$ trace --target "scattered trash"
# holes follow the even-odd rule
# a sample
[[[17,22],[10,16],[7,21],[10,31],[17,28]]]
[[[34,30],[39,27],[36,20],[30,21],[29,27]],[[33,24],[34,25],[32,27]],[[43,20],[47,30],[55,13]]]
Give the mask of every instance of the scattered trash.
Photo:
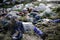
[[[29,3],[25,5],[25,8],[34,7],[34,4],[30,3]]]
[[[27,3],[25,4],[25,0],[12,0],[12,1],[10,0],[10,1],[6,1],[6,0],[3,1],[1,0],[0,6],[2,7],[3,6],[5,7],[5,5],[9,5],[10,6],[10,5],[14,5],[12,8],[7,8],[5,9],[5,8],[0,8],[0,32],[5,33],[6,34],[9,31],[10,34],[12,34],[10,36],[12,38],[12,40],[21,40],[23,38],[23,34],[25,33],[25,34],[29,34],[30,35],[30,34],[38,34],[36,35],[38,38],[41,37],[43,40],[47,40],[45,38],[49,35],[46,34],[47,33],[47,31],[51,30],[52,28],[56,27],[55,29],[58,28],[56,27],[57,24],[59,24],[60,23],[60,19],[59,19],[60,17],[59,17],[59,12],[58,13],[56,11],[60,11],[56,8],[56,11],[55,10],[54,11],[52,11],[54,7],[55,8],[56,7],[55,4],[50,4],[49,3],[47,4],[44,1],[41,0],[38,0],[36,2],[32,2],[32,0],[30,0],[31,1],[31,3]],[[53,33],[55,33],[57,30],[56,31],[53,29],[54,31]],[[26,35],[27,36],[27,38],[29,38],[29,39],[27,39],[28,40],[31,39]],[[24,3],[24,4],[20,4],[20,2]],[[33,38],[34,36],[32,35],[32,37],[31,38]],[[30,2],[26,0],[27,2]],[[15,5],[15,3],[18,3]],[[55,34],[54,34],[54,37],[55,37]],[[50,25],[52,24],[53,26]],[[47,38],[48,39],[50,40],[49,38]],[[33,1],[35,1],[35,0],[33,0]],[[41,4],[40,2],[42,2]],[[44,33],[43,31],[45,31]],[[47,26],[49,26],[47,27]],[[50,27],[52,27],[50,28]],[[41,30],[41,29],[43,29]],[[5,32],[7,32],[5,33]],[[57,33],[57,34],[59,34]],[[7,40],[9,40],[7,39]],[[2,2],[3,2],[3,3]],[[44,2],[44,3],[43,2]],[[2,3],[2,4],[1,3]],[[45,4],[44,3],[45,3]],[[55,17],[56,17],[56,18]],[[59,18],[58,17],[59,17]],[[55,19],[54,18],[55,18]],[[54,19],[54,20],[53,20]],[[51,22],[51,23],[50,22]],[[37,24],[37,25],[36,25]],[[56,25],[55,24],[56,24]],[[54,25],[55,25],[55,26]],[[46,27],[45,26],[46,26]],[[39,28],[38,27],[39,27]],[[48,28],[49,28],[49,29]],[[46,33],[45,33],[46,32]],[[51,35],[51,34],[50,34]],[[9,36],[9,35],[8,35]],[[4,36],[5,37],[5,36]],[[24,39],[25,40],[25,39]],[[37,39],[38,40],[38,39]],[[40,39],[39,39],[40,40]],[[53,40],[53,39],[52,40]]]
[[[22,4],[18,4],[20,5],[16,5],[11,9],[14,10],[22,10],[22,9],[24,5]]]
[[[29,33],[30,32],[34,29],[34,25],[30,22],[23,22],[23,24],[25,32]]]
[[[60,23],[60,19],[56,19],[54,20],[51,21],[55,23]]]

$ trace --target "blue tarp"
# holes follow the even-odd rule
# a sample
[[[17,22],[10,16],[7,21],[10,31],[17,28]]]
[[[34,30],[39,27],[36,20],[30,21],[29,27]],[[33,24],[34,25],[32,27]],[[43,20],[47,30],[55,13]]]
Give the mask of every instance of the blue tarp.
[[[15,32],[17,30],[19,33],[15,36],[12,37],[16,37],[12,39],[15,40],[21,40],[21,39],[23,35],[24,30],[22,22],[19,21],[18,23],[17,21],[14,27]],[[13,34],[14,35],[16,32]]]
[[[36,27],[34,27],[34,32],[40,36],[43,35],[43,32]]]
[[[53,20],[54,23],[60,23],[60,19],[55,19],[57,20]]]

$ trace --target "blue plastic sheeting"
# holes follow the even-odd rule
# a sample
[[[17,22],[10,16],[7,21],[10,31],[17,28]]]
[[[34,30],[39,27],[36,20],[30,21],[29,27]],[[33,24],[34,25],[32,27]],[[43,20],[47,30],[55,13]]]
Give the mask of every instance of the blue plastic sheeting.
[[[36,24],[37,24],[38,21],[35,20],[31,23]]]
[[[38,15],[36,15],[34,21],[33,19],[33,24],[36,24],[38,21],[39,20],[42,18]]]
[[[37,14],[36,12],[31,12],[30,16],[31,15],[34,19]]]
[[[34,27],[34,32],[40,36],[43,35],[43,32],[36,27]]]
[[[18,21],[20,22],[16,22],[15,26],[15,30],[20,31],[21,31],[23,34],[24,30],[22,22]]]
[[[21,39],[23,35],[24,30],[22,22],[19,21],[17,22],[16,23],[14,26],[15,33],[14,33],[13,32],[13,36],[15,34],[16,36],[14,36],[13,37],[13,40],[21,40]],[[16,29],[19,33],[16,35],[15,32],[16,33]]]
[[[35,25],[40,18],[41,20],[41,18],[38,14],[37,12],[31,12],[30,16],[34,17],[33,18],[33,22]]]
[[[55,19],[57,20],[53,20],[54,23],[60,23],[60,19]]]
[[[40,16],[36,15],[35,18],[37,20],[41,19]]]

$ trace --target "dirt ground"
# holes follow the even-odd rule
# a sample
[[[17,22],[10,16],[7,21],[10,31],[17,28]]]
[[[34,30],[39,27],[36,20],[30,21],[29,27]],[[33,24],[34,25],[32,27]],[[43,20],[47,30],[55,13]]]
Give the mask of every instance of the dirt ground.
[[[43,40],[41,38],[35,35],[31,35],[25,34],[23,36],[23,40]]]

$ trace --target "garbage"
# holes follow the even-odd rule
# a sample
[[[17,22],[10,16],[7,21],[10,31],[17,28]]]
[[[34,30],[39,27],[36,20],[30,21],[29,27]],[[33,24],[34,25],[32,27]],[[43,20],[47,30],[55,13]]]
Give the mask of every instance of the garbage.
[[[25,5],[25,9],[26,8],[34,7],[34,4],[30,3],[29,3]]]
[[[33,9],[33,7],[29,7],[28,9],[27,7],[27,11],[30,13]]]
[[[21,40],[23,36],[23,34],[19,32],[20,33],[14,33],[12,36],[12,40]]]
[[[40,21],[41,17],[38,15],[36,15],[32,23],[35,24],[39,23],[38,22],[39,19]]]
[[[35,8],[39,7],[37,6],[33,7]]]
[[[40,5],[40,6],[34,8],[34,10],[40,11],[44,11],[46,8],[46,6],[44,6]]]
[[[60,23],[60,19],[56,19],[54,20],[51,21],[55,23]]]
[[[41,2],[41,0],[36,0],[39,2]]]
[[[43,39],[47,38],[46,37],[46,34],[40,30],[40,29],[35,26],[30,22],[23,22],[24,29],[26,33],[33,32],[33,31]]]
[[[17,32],[19,33],[19,32],[23,34],[24,33],[24,28],[23,28],[23,25],[22,22],[20,21],[17,18],[13,17],[10,19],[10,22],[12,22],[13,23],[13,25],[11,25],[13,27],[12,29],[9,29],[14,31],[11,31],[11,34],[13,34]],[[14,25],[14,26],[13,26]]]
[[[50,19],[42,19],[42,24],[46,24],[50,21],[52,20]]]
[[[34,8],[36,10],[40,11],[44,11],[46,9],[46,5],[42,3],[40,3],[38,7]]]
[[[12,7],[12,10],[22,10],[22,9],[24,5],[22,4],[18,4],[20,5],[14,5],[16,6]]]
[[[27,15],[28,14],[28,10],[27,9],[23,9],[22,12]]]
[[[34,32],[38,35],[44,40],[45,40],[48,35],[40,30],[38,29],[40,28],[34,27]]]
[[[32,9],[35,10],[39,11],[41,9],[39,7],[36,7]]]
[[[53,11],[51,9],[47,7],[45,11],[43,12],[50,13]]]
[[[40,36],[44,33],[40,30],[38,29],[40,28],[34,27],[34,32]]]
[[[0,28],[2,28],[2,32],[8,30],[9,22],[5,17],[7,15],[2,15],[0,18]]]
[[[33,28],[34,30],[34,24],[33,26],[32,22],[24,22],[23,23],[22,22],[24,29],[26,33],[28,33],[32,32]]]
[[[43,24],[47,25],[50,21],[53,21],[50,19],[42,19],[38,20],[38,24],[37,22],[38,25]]]
[[[12,11],[7,14],[10,14],[13,16],[17,16],[15,17],[19,16],[16,14],[20,12],[17,11]]]
[[[41,19],[42,18],[38,15],[36,15],[35,18],[37,20]]]
[[[52,33],[52,37],[56,36],[55,33],[56,32],[56,34],[60,34],[56,32],[56,31],[58,31],[59,32],[58,30],[59,30],[59,23],[60,23],[60,19],[57,19],[60,18],[59,16],[59,12],[58,13],[55,13],[56,11],[60,11],[57,8],[54,8],[58,10],[53,10],[53,8],[58,6],[54,6],[55,4],[54,5],[52,4],[51,6],[50,3],[47,4],[46,5],[44,4],[45,2],[41,0],[37,0],[37,2],[31,2],[31,3],[27,3],[27,4],[25,4],[27,0],[25,1],[25,0],[12,0],[12,1],[11,0],[9,2],[6,2],[6,0],[2,4],[0,3],[1,7],[3,6],[3,7],[5,7],[5,4],[9,4],[9,7],[13,5],[16,5],[11,8],[6,8],[6,11],[5,11],[5,8],[0,8],[0,32],[4,33],[6,29],[9,29],[5,32],[10,33],[10,34],[5,34],[10,37],[11,36],[12,40],[21,40],[21,38],[22,38],[24,33],[30,34],[29,33],[32,34],[32,33],[36,33],[38,36],[40,36],[43,40],[50,40],[50,38],[45,39],[46,38],[46,34],[44,32],[46,32],[47,34],[50,34],[49,36],[51,37],[50,31],[52,31],[51,33]],[[36,35],[32,35],[32,36],[30,35],[29,36],[31,36],[31,38],[30,39],[32,38],[33,40]],[[29,37],[26,35],[25,37],[28,38],[26,40],[28,39],[29,40]],[[54,29],[56,29],[57,28],[58,30],[55,31]],[[39,39],[39,40],[41,40],[41,39],[39,39],[39,37],[38,37],[38,39],[36,38],[38,40]],[[44,2],[44,3],[40,3],[40,1],[42,2]],[[20,4],[21,1],[23,4]],[[1,28],[2,26],[4,29]],[[32,0],[30,0],[30,1],[32,1]],[[35,0],[33,0],[33,1],[35,1]],[[15,3],[17,3],[17,5]],[[42,29],[41,31],[40,29]],[[58,40],[59,37],[57,39]],[[10,4],[10,3],[12,3]],[[56,16],[56,15],[58,15]],[[50,19],[50,18],[52,18]],[[23,21],[21,22],[21,21]],[[36,27],[36,26],[38,26]],[[4,34],[4,35],[6,35]],[[10,34],[12,34],[10,35]],[[1,0],[2,1],[2,0]],[[29,0],[28,1],[29,1]],[[39,1],[39,2],[38,2]],[[53,10],[53,11],[52,11]],[[54,12],[53,12],[54,11]],[[6,13],[6,14],[5,13]],[[2,15],[1,15],[2,14]],[[56,17],[56,18],[55,18]],[[53,20],[54,19],[54,20]],[[2,24],[2,25],[1,25]],[[37,25],[36,25],[37,24]],[[55,25],[56,24],[56,25]],[[58,25],[57,24],[58,24]],[[36,25],[36,26],[35,26]],[[57,27],[58,26],[58,27]],[[39,27],[39,28],[38,27]],[[51,30],[52,29],[52,30]],[[2,32],[3,31],[3,32]],[[48,32],[47,32],[48,31]],[[54,31],[54,32],[53,31]],[[10,32],[11,32],[11,33]],[[53,32],[53,33],[52,33]],[[12,35],[12,36],[11,36]],[[27,36],[27,37],[26,36]],[[33,37],[33,38],[32,37]],[[7,39],[8,40],[8,39]],[[25,39],[24,40],[25,40]],[[53,40],[53,39],[52,40]]]
[[[7,8],[7,10],[8,12],[12,11],[12,8]]]
[[[42,18],[43,16],[48,17],[55,17],[56,15],[56,13],[52,12],[53,11],[49,8],[46,9],[46,10],[39,14]]]
[[[5,18],[9,19],[13,16],[11,14],[7,14],[5,17]]]
[[[23,8],[23,10],[27,10],[27,8]]]
[[[29,22],[33,22],[34,18],[33,20],[33,17],[29,16],[28,18],[27,16],[27,21]]]
[[[31,11],[30,16],[34,18],[38,13],[36,12],[32,12]]]

